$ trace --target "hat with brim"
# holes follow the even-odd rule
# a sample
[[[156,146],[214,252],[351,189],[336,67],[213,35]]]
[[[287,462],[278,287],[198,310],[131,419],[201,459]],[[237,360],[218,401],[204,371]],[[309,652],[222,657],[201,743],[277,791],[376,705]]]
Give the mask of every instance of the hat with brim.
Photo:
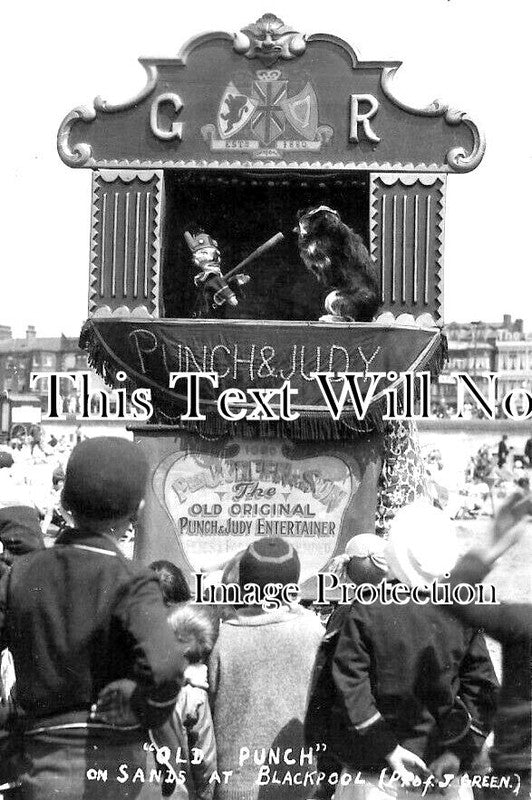
[[[429,586],[439,577],[451,571],[455,565],[459,555],[458,539],[452,524],[443,512],[422,499],[399,510],[392,521],[385,555],[391,575],[410,586]]]
[[[384,578],[388,570],[385,554],[386,540],[374,534],[359,534],[348,541],[345,550],[345,576],[356,583],[377,583]]]

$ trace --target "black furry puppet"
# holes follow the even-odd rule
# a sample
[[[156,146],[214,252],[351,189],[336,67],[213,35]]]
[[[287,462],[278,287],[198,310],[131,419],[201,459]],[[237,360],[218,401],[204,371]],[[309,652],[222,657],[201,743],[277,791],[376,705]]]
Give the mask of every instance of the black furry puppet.
[[[324,204],[298,213],[298,246],[300,255],[305,265],[329,292],[325,300],[325,307],[329,315],[349,321],[370,321],[375,317],[380,305],[379,283],[375,268],[361,237],[342,221],[338,212]]]

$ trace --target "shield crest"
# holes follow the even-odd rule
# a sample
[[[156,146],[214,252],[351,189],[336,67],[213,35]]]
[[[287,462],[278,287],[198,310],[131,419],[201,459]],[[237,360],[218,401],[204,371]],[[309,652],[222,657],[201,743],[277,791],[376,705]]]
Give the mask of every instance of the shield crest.
[[[232,82],[226,88],[222,97],[218,113],[217,121],[219,134],[223,139],[227,139],[238,133],[246,124],[250,119],[256,107],[256,101],[252,98],[240,92]]]
[[[287,92],[287,80],[259,80],[253,82],[252,97],[256,109],[251,122],[252,129],[266,147],[270,145],[285,131],[285,114],[283,108],[283,102],[286,98]]]
[[[289,123],[297,132],[301,136],[310,141],[315,139],[318,125],[318,110],[316,94],[311,84],[308,81],[302,91],[292,97],[284,99],[281,104],[283,110]]]

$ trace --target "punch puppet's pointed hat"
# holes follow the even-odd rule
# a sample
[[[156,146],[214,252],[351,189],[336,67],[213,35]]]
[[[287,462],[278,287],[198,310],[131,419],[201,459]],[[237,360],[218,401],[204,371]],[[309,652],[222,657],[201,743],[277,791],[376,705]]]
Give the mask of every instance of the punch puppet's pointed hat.
[[[209,247],[218,248],[218,243],[208,233],[202,232],[193,235],[188,231],[184,231],[184,237],[188,246],[192,253],[196,252],[197,250]]]

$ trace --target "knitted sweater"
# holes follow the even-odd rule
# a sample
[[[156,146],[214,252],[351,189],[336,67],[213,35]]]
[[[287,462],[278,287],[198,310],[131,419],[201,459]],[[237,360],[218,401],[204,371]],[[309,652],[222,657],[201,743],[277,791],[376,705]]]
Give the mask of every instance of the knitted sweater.
[[[303,723],[310,679],[316,653],[323,634],[323,627],[315,614],[299,606],[259,613],[250,608],[238,611],[235,617],[223,622],[209,662],[209,681],[218,758],[218,771],[233,770],[227,782],[216,785],[215,800],[250,800],[272,798],[276,800],[294,800],[308,796],[311,786],[292,785],[314,768],[306,760],[300,765],[300,754],[303,749]],[[274,764],[269,757],[269,750],[280,751],[280,763]],[[292,765],[285,763],[284,758],[296,760]],[[261,762],[264,766],[261,779]]]

